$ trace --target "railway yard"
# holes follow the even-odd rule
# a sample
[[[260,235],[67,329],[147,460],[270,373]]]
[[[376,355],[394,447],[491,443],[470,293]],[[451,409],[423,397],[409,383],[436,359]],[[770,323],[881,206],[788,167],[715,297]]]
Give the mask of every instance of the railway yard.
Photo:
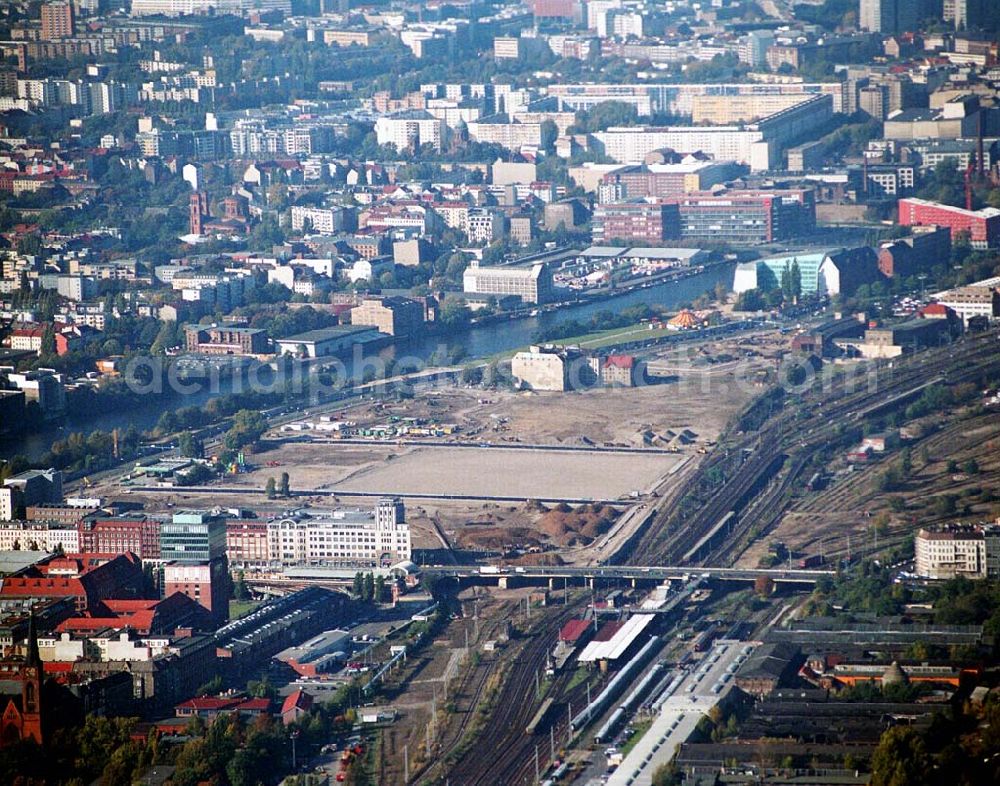
[[[516,565],[690,566],[690,574],[654,588],[648,581],[591,584],[587,589],[515,581],[487,591],[473,577],[454,587],[449,618],[431,643],[387,677],[375,700],[398,714],[374,736],[374,782],[398,784],[651,784],[656,771],[693,744],[708,744],[704,729],[745,710],[733,688],[756,665],[756,653],[774,647],[772,632],[795,618],[808,597],[785,588],[773,596],[748,589],[747,582],[708,580],[698,566],[747,568],[846,564],[905,544],[917,526],[950,519],[937,500],[944,495],[960,502],[950,509],[987,519],[1000,513],[990,491],[1000,479],[1000,423],[988,395],[1000,381],[997,333],[987,332],[891,361],[856,366],[829,364],[798,379],[783,338],[755,345],[744,339],[652,359],[662,383],[641,388],[541,395],[451,386],[411,399],[363,401],[273,428],[251,471],[227,477],[217,489],[132,489],[137,500],[194,506],[214,504],[221,490],[233,503],[280,511],[289,501],[263,502],[265,480],[288,468],[295,504],[360,504],[362,491],[406,496],[414,547],[436,562],[464,565],[467,553]],[[932,392],[943,405],[928,410],[919,405]],[[858,458],[865,439],[880,445]],[[870,756],[870,740],[856,743]]]

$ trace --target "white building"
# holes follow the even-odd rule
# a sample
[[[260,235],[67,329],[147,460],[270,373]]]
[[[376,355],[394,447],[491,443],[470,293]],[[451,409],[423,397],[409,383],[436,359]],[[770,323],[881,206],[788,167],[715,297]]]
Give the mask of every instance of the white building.
[[[308,222],[312,232],[329,235],[336,234],[344,229],[344,209],[339,207],[333,208],[320,208],[305,206],[292,206],[291,211],[291,226],[294,231],[304,231]]]
[[[967,325],[970,319],[976,317],[984,317],[992,323],[1000,317],[1000,290],[996,287],[971,285],[948,290],[933,296],[937,302],[955,311]]]
[[[411,558],[411,540],[409,526],[406,522],[403,502],[397,498],[380,499],[374,510],[348,510],[305,512],[298,516],[268,522],[267,532],[269,557],[273,562],[288,565],[312,565],[319,564],[344,567],[386,567]]]
[[[520,297],[523,302],[536,303],[548,302],[552,296],[552,274],[544,263],[537,263],[530,266],[497,266],[483,267],[474,261],[463,273],[463,291],[470,294],[497,295],[497,296],[514,295]]]
[[[42,522],[0,521],[0,551],[15,550],[15,546],[22,550],[41,550],[51,552],[56,551],[59,546],[64,553],[80,553],[79,533],[76,525],[64,525]],[[6,495],[0,495],[3,499],[0,503],[0,507],[7,507]]]
[[[952,579],[960,576],[973,579],[986,577],[986,543],[983,532],[980,528],[968,526],[951,526],[940,529],[920,529],[915,538],[915,571],[918,576],[934,579]]]
[[[397,150],[416,149],[423,145],[430,145],[436,150],[440,152],[445,134],[445,121],[430,115],[427,111],[417,110],[379,118],[375,122],[376,139],[379,145],[394,145]]]
[[[469,242],[475,244],[488,244],[501,237],[504,231],[504,218],[502,214],[495,210],[488,208],[473,208],[468,211],[466,231]]]

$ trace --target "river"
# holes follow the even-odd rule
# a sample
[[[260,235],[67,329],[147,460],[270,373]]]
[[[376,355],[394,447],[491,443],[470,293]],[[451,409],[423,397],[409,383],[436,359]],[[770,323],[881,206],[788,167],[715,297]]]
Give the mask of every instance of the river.
[[[476,326],[447,336],[431,336],[385,350],[383,356],[405,356],[427,361],[445,345],[451,347],[460,346],[466,351],[466,360],[489,357],[529,345],[539,330],[557,325],[572,319],[585,322],[600,311],[619,311],[630,306],[643,304],[673,309],[712,289],[720,282],[731,285],[734,265],[726,264],[712,267],[696,275],[655,285],[594,302],[583,302],[531,317]],[[142,431],[153,429],[164,411],[192,405],[201,405],[214,396],[231,392],[233,383],[224,380],[216,390],[203,389],[198,392],[166,398],[158,397],[127,411],[102,412],[86,418],[51,424],[29,435],[0,442],[0,459],[22,454],[34,461],[42,459],[54,441],[64,438],[74,431],[125,429],[132,425]]]

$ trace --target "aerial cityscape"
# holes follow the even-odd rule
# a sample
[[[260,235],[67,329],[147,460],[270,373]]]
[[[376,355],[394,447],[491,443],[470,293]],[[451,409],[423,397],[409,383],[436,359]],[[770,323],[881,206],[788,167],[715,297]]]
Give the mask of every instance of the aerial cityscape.
[[[0,786],[993,786],[1000,783],[1000,0],[3,0],[0,20]]]

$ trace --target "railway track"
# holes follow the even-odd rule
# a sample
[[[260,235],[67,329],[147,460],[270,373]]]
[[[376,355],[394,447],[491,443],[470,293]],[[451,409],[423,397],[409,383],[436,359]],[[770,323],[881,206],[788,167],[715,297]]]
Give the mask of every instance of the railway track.
[[[467,786],[493,786],[500,783],[513,785],[522,782],[517,779],[525,766],[524,757],[530,749],[530,773],[534,774],[534,738],[525,734],[525,728],[537,710],[536,702],[528,699],[535,693],[536,677],[544,668],[550,646],[559,628],[576,612],[576,603],[561,610],[532,632],[531,637],[514,657],[510,671],[495,703],[495,707],[474,747],[458,760],[447,775],[449,781]],[[552,695],[558,695],[558,691],[565,689],[569,675],[559,675],[549,689]],[[538,725],[538,733],[548,733],[550,725],[559,721],[551,715]]]
[[[730,510],[740,512],[741,505],[749,513],[738,520],[738,532],[701,561],[713,564],[734,559],[744,536],[754,525],[760,533],[775,525],[793,500],[795,484],[814,454],[842,438],[842,430],[856,428],[863,422],[863,413],[892,400],[900,406],[921,393],[932,380],[940,379],[951,385],[1000,378],[1000,353],[995,332],[966,337],[958,343],[887,363],[869,366],[863,379],[835,378],[828,387],[785,398],[778,412],[769,415],[757,431],[727,435],[709,458],[693,473],[685,491],[702,488],[703,502],[693,514],[681,520],[680,502],[662,507],[662,514],[635,548],[636,562],[664,563],[683,555]],[[776,489],[762,482],[769,467],[768,459],[784,452],[793,458]],[[713,469],[727,470],[731,472],[720,488],[705,498],[705,480]],[[732,471],[733,452],[751,454]]]

